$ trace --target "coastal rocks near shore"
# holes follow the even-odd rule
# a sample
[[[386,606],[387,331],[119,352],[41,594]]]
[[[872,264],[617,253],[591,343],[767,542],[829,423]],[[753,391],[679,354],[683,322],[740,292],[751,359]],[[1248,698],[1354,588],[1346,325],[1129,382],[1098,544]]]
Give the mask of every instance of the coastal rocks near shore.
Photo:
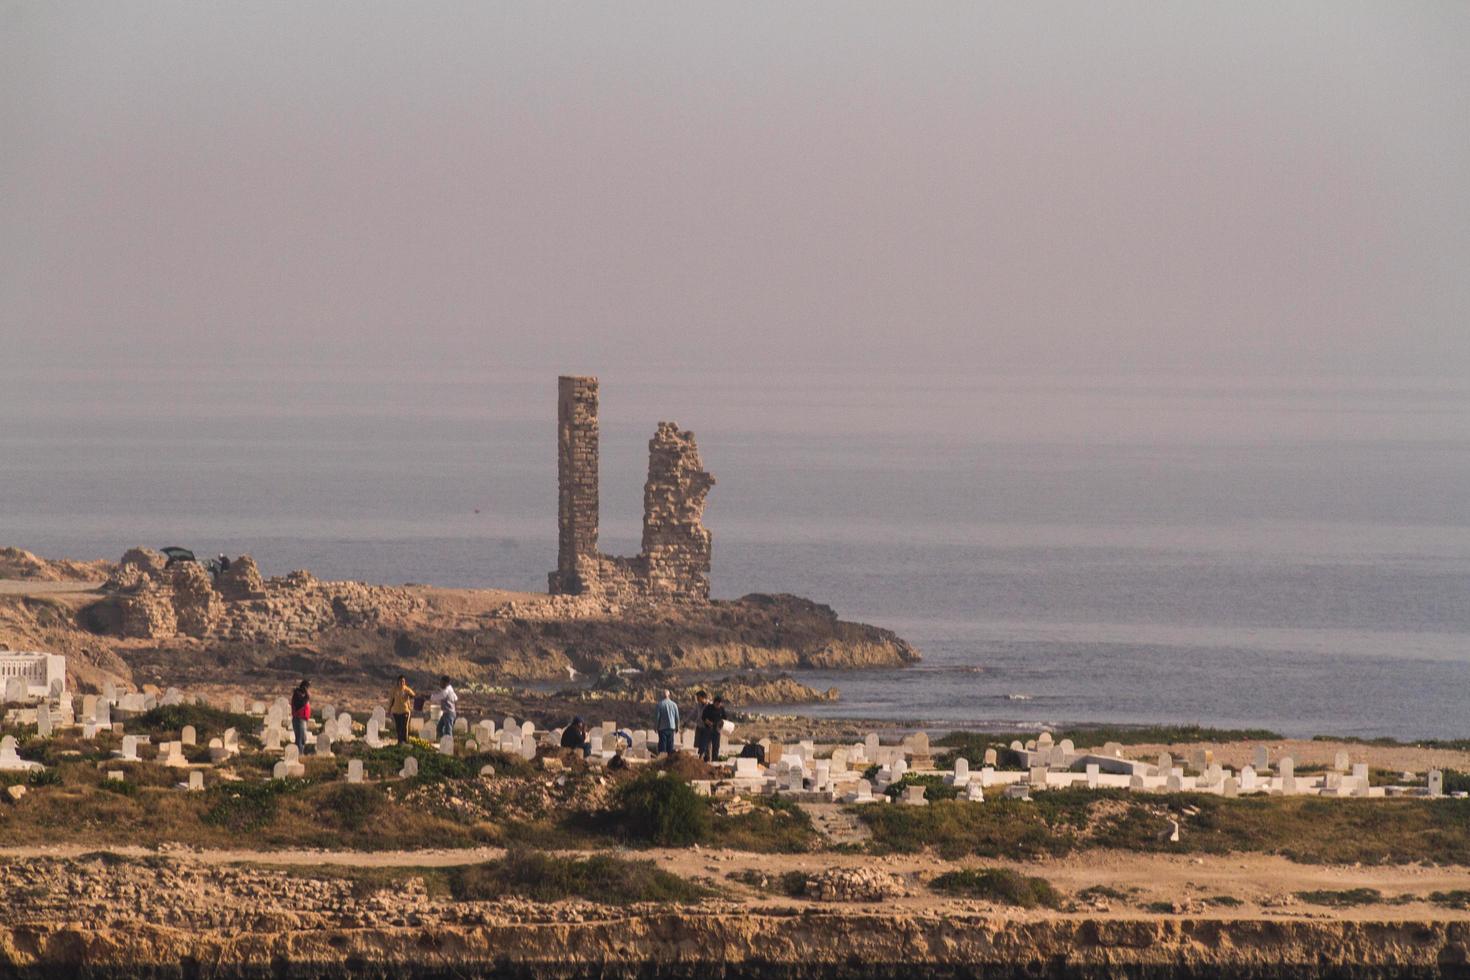
[[[653,703],[661,699],[663,690],[669,690],[680,703],[692,703],[698,690],[721,694],[731,703],[745,705],[803,704],[838,701],[841,693],[835,687],[819,690],[801,682],[786,673],[777,676],[737,675],[693,681],[674,676],[655,675],[648,677],[641,675],[610,677],[588,688],[563,690],[559,695],[563,698],[597,702],[620,701],[641,704]]]
[[[477,628],[436,628],[431,619],[402,633],[397,641],[404,656],[419,659],[455,659],[492,668],[496,676],[518,682],[565,679],[575,674],[597,676],[626,670],[705,673],[725,670],[760,671],[806,668],[898,667],[919,661],[918,651],[890,630],[839,620],[832,608],[790,595],[749,595],[734,601],[651,603],[622,606],[616,614],[559,619],[487,617]]]

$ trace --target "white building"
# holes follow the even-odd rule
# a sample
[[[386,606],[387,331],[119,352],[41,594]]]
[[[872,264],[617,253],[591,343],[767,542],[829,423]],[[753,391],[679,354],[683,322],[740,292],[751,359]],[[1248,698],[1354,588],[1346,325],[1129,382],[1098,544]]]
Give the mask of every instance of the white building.
[[[0,690],[7,701],[47,698],[59,684],[61,691],[65,689],[66,661],[64,656],[34,651],[0,651]]]

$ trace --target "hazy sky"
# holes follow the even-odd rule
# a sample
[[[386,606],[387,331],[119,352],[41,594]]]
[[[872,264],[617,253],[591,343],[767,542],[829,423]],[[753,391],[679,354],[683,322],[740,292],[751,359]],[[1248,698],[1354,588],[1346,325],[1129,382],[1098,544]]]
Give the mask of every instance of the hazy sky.
[[[996,369],[1231,370],[1470,373],[1470,3],[1177,3],[382,3],[0,2],[0,341],[8,360],[128,356],[487,360],[528,368],[594,370],[649,361],[686,366]]]

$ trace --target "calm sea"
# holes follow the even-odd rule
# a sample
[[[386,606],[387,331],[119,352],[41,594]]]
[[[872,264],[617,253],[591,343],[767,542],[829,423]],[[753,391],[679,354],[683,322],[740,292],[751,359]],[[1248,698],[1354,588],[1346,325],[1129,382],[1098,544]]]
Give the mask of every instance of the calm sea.
[[[921,648],[925,664],[908,670],[813,678],[843,688],[844,700],[824,713],[1002,726],[1043,722],[1185,722],[1365,736],[1470,737],[1470,381],[884,375],[827,373],[740,375],[602,371],[604,548],[636,552],[646,441],[661,418],[692,428],[717,483],[705,518],[715,534],[715,592],[792,591],[830,603],[843,615],[894,628]],[[115,556],[134,543],[254,554],[272,575],[305,566],[322,576],[540,590],[555,557],[554,372],[434,366],[232,364],[0,367],[0,539],[52,556]]]

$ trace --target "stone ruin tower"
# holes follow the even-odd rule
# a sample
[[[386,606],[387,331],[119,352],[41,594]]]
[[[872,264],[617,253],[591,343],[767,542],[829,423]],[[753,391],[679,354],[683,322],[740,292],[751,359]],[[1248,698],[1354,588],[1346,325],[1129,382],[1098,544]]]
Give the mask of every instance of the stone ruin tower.
[[[671,422],[660,422],[649,447],[649,469],[644,491],[642,552],[631,558],[604,555],[598,550],[599,476],[598,380],[594,377],[562,376],[559,380],[558,417],[559,544],[557,569],[548,576],[550,593],[625,599],[641,597],[706,601],[710,593],[711,533],[701,524],[706,495],[716,481],[703,469],[694,437]]]

